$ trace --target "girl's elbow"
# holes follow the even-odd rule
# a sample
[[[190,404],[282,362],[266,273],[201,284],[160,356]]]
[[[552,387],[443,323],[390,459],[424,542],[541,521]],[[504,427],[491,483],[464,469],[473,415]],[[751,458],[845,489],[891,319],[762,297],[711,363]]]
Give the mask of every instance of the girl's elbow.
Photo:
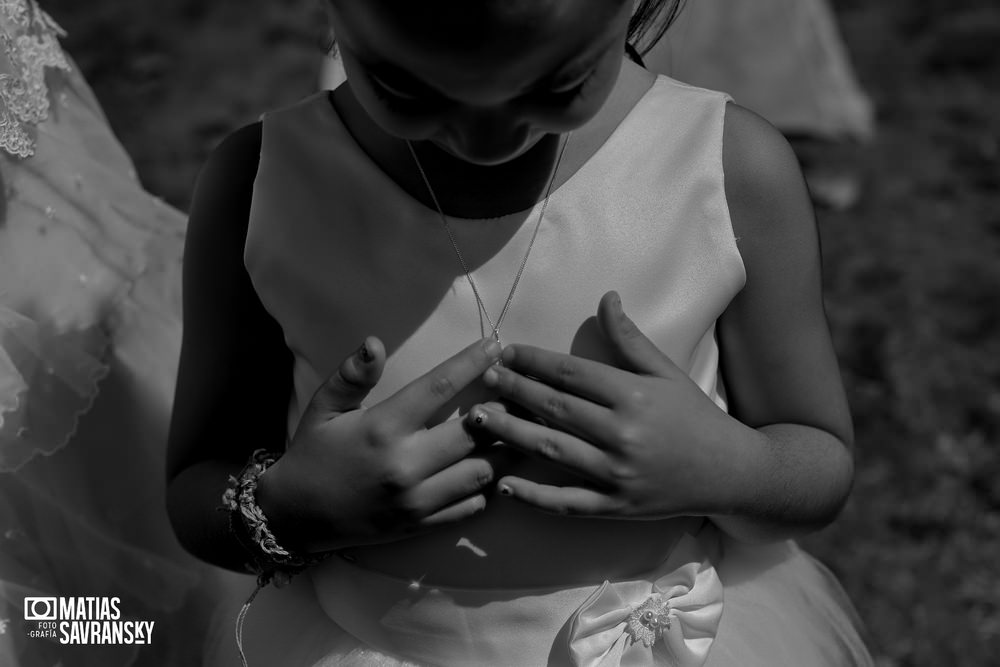
[[[853,487],[854,475],[854,461],[853,454],[850,444],[844,443],[835,459],[834,467],[828,474],[828,481],[829,487],[826,496],[827,502],[823,504],[821,511],[817,513],[817,524],[814,530],[819,530],[828,526],[838,518],[846,505]]]

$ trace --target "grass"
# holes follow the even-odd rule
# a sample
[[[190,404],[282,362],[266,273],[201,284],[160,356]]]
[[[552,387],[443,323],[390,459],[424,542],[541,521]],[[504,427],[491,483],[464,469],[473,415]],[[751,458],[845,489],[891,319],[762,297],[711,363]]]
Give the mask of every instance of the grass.
[[[866,189],[860,205],[848,212],[820,212],[828,311],[857,427],[857,473],[854,493],[840,520],[805,543],[840,576],[866,624],[880,666],[989,665],[1000,655],[1000,266],[1000,89],[988,82],[1000,80],[1000,10],[992,0],[886,0],[876,3],[840,0],[835,7],[861,80],[877,104],[879,132],[871,146],[833,150],[861,171]],[[323,16],[314,0],[180,0],[170,3],[147,0],[48,0],[45,5],[70,33],[64,43],[86,73],[148,188],[184,209],[200,164],[219,138],[268,109],[288,103],[314,90]]]

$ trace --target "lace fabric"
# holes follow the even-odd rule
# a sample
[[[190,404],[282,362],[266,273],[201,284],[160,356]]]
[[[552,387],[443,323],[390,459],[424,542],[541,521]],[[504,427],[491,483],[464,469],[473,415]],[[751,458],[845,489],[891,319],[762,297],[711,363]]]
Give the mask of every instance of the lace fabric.
[[[38,454],[49,455],[62,448],[76,432],[79,418],[90,410],[97,395],[99,382],[107,375],[109,368],[104,359],[108,341],[98,327],[59,332],[0,304],[0,473],[15,471]]]
[[[162,412],[168,411],[179,326],[179,269],[185,222],[183,214],[146,193],[137,181],[133,164],[111,131],[99,104],[70,57],[59,45],[63,30],[31,0],[0,0],[0,219],[0,473],[17,470],[39,454],[50,455],[62,449],[74,437],[81,417],[92,409],[101,384],[116,360],[143,374],[147,386],[162,398]],[[136,332],[155,320],[164,326],[152,339],[140,339]],[[152,368],[162,370],[162,377],[153,377]]]
[[[48,118],[50,104],[45,77],[46,69],[53,68],[69,71],[70,67],[57,39],[65,34],[61,27],[32,0],[0,0],[0,39],[4,51],[0,59],[0,148],[14,156],[26,158],[34,154],[35,142],[30,128]]]
[[[142,189],[129,156],[112,131],[100,105],[72,59],[58,44],[63,31],[31,0],[0,0],[0,307],[0,665],[14,667],[63,664],[84,667],[197,664],[213,573],[183,553],[170,529],[164,506],[164,451],[180,343],[180,272],[186,216]],[[141,647],[65,645],[29,635],[34,626],[23,617],[25,596],[119,596],[123,615],[157,622],[153,642]]]

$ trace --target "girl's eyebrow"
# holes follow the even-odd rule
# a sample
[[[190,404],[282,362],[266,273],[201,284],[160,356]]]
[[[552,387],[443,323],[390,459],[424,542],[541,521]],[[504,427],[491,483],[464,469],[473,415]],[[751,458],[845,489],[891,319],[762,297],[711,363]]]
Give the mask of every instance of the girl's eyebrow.
[[[408,93],[442,95],[431,86],[420,79],[410,72],[398,66],[384,61],[366,66],[376,78],[392,87]]]
[[[557,71],[544,76],[531,86],[531,90],[554,90],[576,82],[590,73],[604,56],[610,45],[609,43],[594,51],[586,58],[571,62],[567,67],[566,63]]]
[[[558,69],[542,77],[530,86],[529,90],[555,90],[576,82],[592,71],[609,50],[617,44],[618,36],[613,33],[607,38],[596,46],[585,50],[583,58],[578,51],[561,64]]]
[[[575,83],[593,70],[611,45],[611,41],[593,50],[583,59],[567,61],[556,71],[544,75],[526,88],[526,92],[538,90],[555,90]],[[385,61],[366,65],[374,76],[385,83],[404,92],[417,95],[425,94],[439,97],[443,95],[432,86],[402,67]]]

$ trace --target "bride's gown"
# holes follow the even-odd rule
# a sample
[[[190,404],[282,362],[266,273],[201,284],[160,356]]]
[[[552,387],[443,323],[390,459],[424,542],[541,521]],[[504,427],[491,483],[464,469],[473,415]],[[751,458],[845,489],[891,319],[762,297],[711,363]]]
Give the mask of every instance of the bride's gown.
[[[169,529],[164,504],[164,449],[180,341],[180,270],[185,217],[147,193],[138,182],[131,161],[114,136],[98,104],[76,67],[58,45],[59,27],[31,0],[0,1],[0,403],[0,664],[34,666],[194,665],[200,655],[205,568],[183,552]],[[117,596],[123,619],[156,621],[150,646],[78,647],[27,635],[38,624],[24,620],[24,596]]]

